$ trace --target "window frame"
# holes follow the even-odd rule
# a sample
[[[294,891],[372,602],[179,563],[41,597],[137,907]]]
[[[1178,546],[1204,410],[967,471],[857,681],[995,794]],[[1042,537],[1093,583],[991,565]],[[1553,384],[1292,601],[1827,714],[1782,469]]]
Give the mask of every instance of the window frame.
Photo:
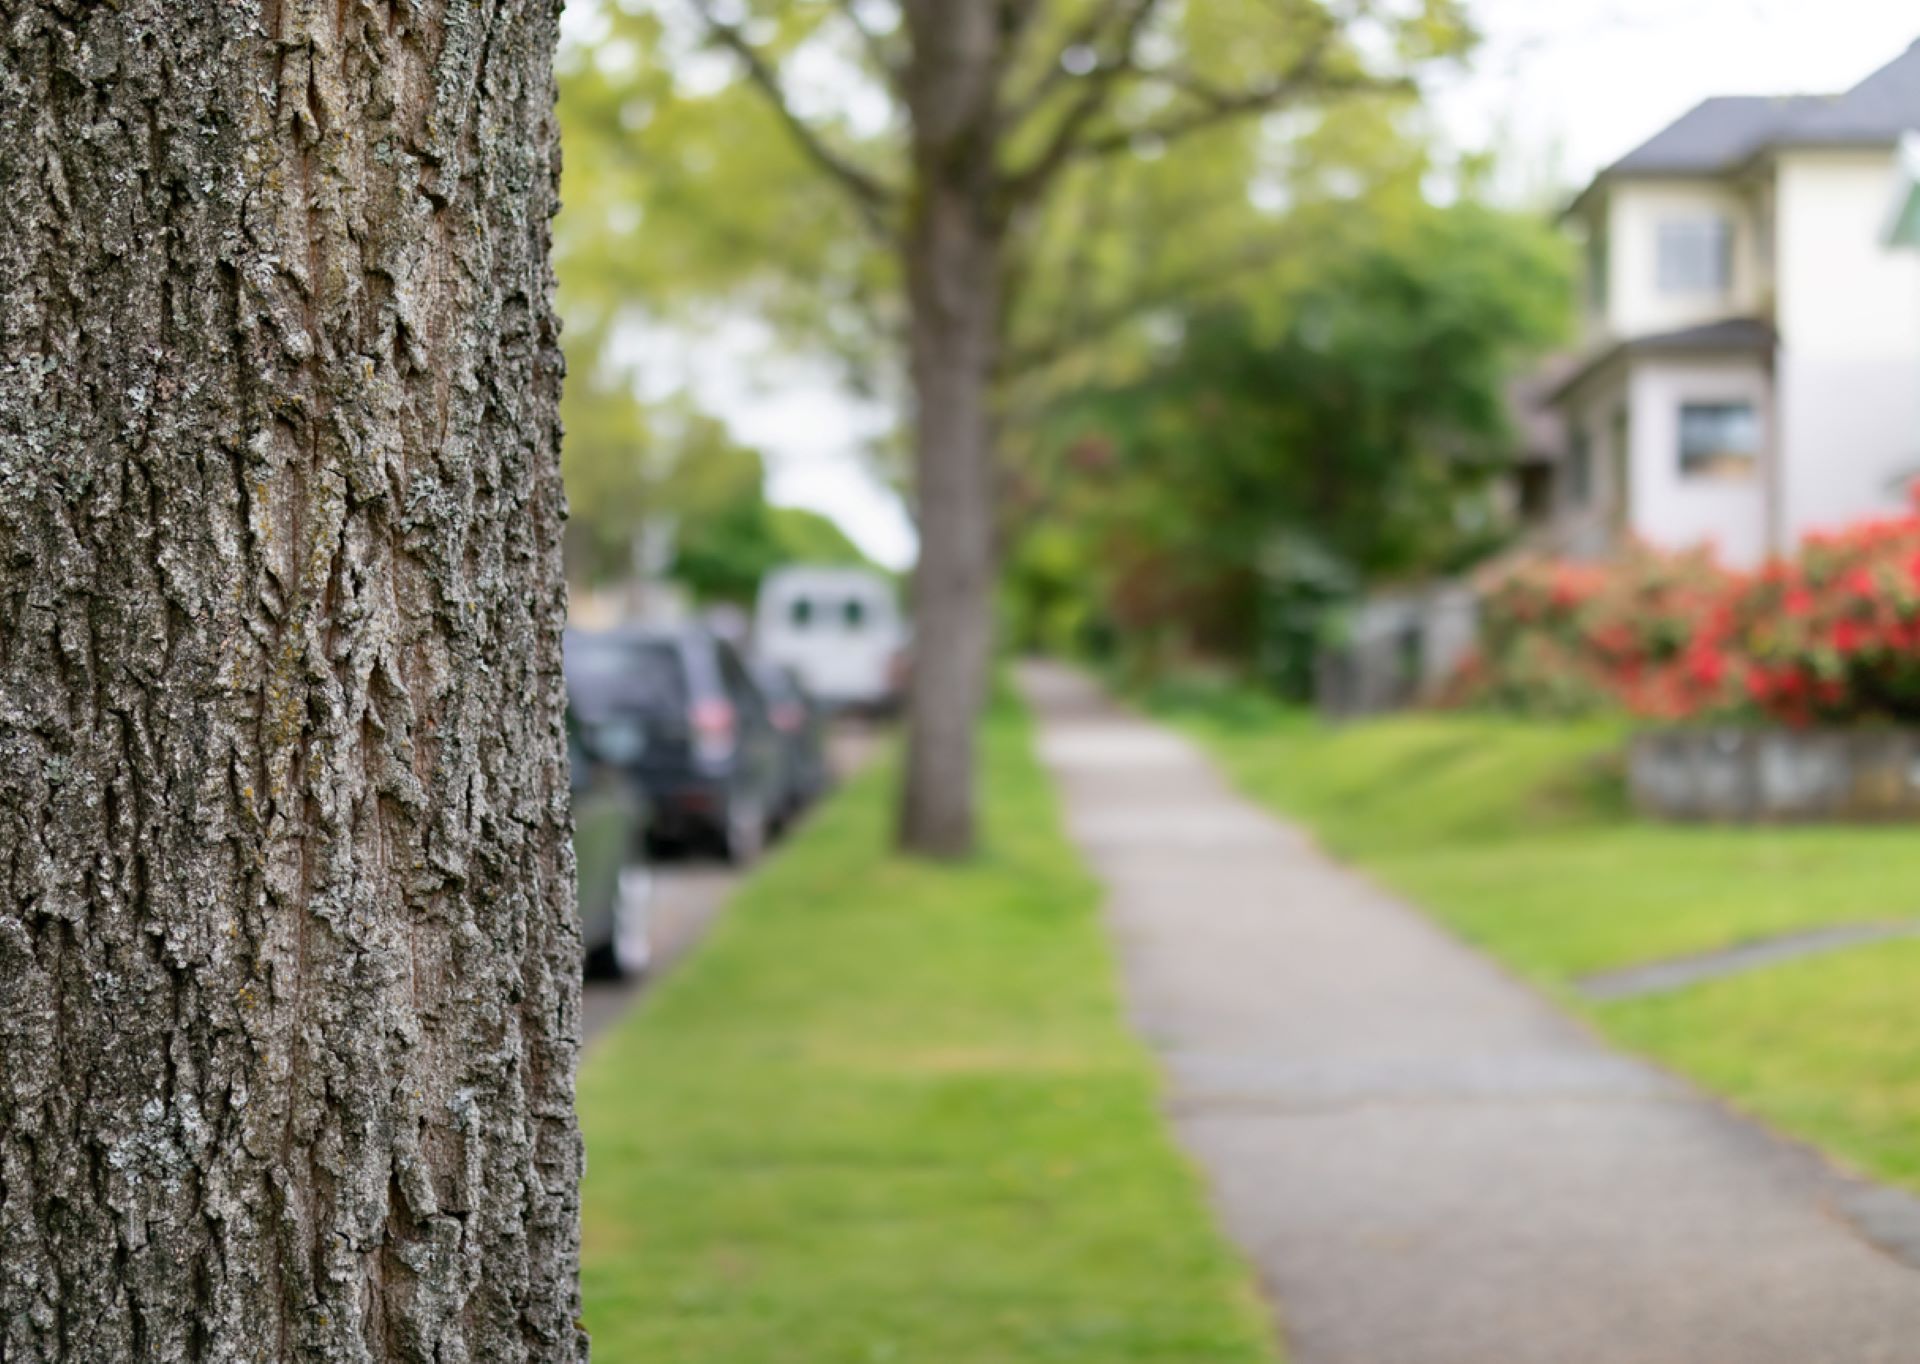
[[[1660,294],[1668,297],[1723,298],[1733,291],[1735,228],[1732,218],[1721,212],[1662,218],[1656,225],[1655,258],[1655,285]],[[1705,265],[1697,275],[1689,272],[1691,267]],[[1688,253],[1705,251],[1693,259]]]
[[[1716,482],[1749,480],[1757,474],[1766,445],[1760,405],[1751,397],[1722,397],[1718,398],[1684,398],[1676,405],[1675,454],[1677,475],[1683,482]],[[1715,447],[1689,452],[1690,425],[1697,429],[1701,414],[1710,414],[1724,421],[1732,413],[1739,413],[1746,424],[1750,448],[1744,450],[1726,441],[1723,433]]]

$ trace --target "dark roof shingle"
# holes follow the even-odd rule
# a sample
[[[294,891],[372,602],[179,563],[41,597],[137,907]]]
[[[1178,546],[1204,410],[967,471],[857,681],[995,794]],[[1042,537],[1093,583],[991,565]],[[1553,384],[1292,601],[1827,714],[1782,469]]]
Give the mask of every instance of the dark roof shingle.
[[[1920,42],[1916,42],[1903,54],[1840,97],[1816,102],[1793,118],[1775,140],[1780,145],[1836,145],[1895,143],[1905,132],[1920,128]]]
[[[1603,171],[1601,175],[1712,175],[1732,170],[1771,147],[1891,145],[1907,131],[1920,129],[1920,41],[1901,55],[1842,95],[1739,96],[1709,98]]]
[[[1609,167],[1609,174],[1713,174],[1743,163],[1815,106],[1830,103],[1829,96],[1729,96],[1708,99]]]

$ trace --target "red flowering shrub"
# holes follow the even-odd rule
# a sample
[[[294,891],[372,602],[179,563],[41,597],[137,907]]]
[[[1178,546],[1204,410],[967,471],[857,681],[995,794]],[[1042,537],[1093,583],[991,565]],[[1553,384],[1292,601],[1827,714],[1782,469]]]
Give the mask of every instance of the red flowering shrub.
[[[1567,714],[1619,704],[1647,714],[1680,714],[1695,709],[1704,694],[1724,687],[1717,664],[1701,647],[1707,621],[1719,622],[1731,579],[1707,554],[1665,555],[1636,546],[1618,560],[1605,565],[1534,561],[1510,569],[1486,591],[1482,605],[1480,677],[1472,693],[1483,702],[1534,713]]]
[[[1809,538],[1798,555],[1747,575],[1720,567],[1707,552],[1668,556],[1641,547],[1604,566],[1535,561],[1510,569],[1488,588],[1482,604],[1482,650],[1462,684],[1476,701],[1524,711],[1562,714],[1614,705],[1654,720],[1771,719],[1797,725],[1883,720],[1920,722],[1920,499],[1912,512]]]

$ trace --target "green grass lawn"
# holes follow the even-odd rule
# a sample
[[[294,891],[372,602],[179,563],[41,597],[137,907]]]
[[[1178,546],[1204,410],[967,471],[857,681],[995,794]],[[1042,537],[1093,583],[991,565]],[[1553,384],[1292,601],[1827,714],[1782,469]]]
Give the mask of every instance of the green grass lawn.
[[[1581,975],[1735,945],[1807,927],[1920,918],[1920,831],[1894,828],[1745,829],[1655,826],[1626,812],[1618,754],[1625,729],[1605,723],[1551,725],[1472,715],[1409,715],[1336,728],[1240,692],[1188,690],[1155,694],[1148,703],[1204,742],[1244,791],[1308,824],[1330,851],[1351,860],[1538,985],[1594,1018],[1603,1029],[1860,1169],[1920,1187],[1920,944],[1895,942],[1777,966],[1655,999],[1592,1006],[1578,999],[1572,985]]]
[[[1163,1131],[1150,1064],[1123,1027],[1094,887],[1065,843],[1022,716],[1001,708],[987,733],[988,853],[957,869],[910,863],[886,854],[890,783],[881,771],[856,780],[748,883],[707,945],[589,1056],[580,1080],[580,1109],[590,1163],[584,1187],[584,1294],[596,1360],[650,1364],[1221,1364],[1274,1360],[1265,1308],[1206,1212],[1201,1189]]]

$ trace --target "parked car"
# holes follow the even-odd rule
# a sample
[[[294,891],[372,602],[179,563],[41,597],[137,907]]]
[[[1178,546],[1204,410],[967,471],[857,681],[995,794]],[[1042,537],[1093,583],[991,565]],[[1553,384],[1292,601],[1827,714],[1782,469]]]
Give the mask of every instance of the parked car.
[[[760,694],[735,649],[702,626],[638,627],[595,633],[568,631],[564,641],[569,694],[589,753],[625,773],[648,798],[655,844],[710,843],[736,864],[751,861],[762,850],[780,802],[781,747]]]
[[[823,794],[831,781],[826,751],[824,714],[790,667],[756,658],[750,667],[767,705],[769,719],[780,740],[781,768],[780,797],[775,820],[784,826]]]
[[[887,711],[897,706],[905,678],[907,638],[892,582],[878,572],[859,568],[796,566],[775,571],[762,580],[755,618],[756,652],[768,662],[791,668],[811,695],[829,707]]]
[[[621,980],[642,974],[650,963],[652,954],[649,914],[653,891],[652,873],[646,857],[647,813],[644,800],[634,785],[591,756],[582,741],[577,719],[569,712],[568,721],[578,899],[585,956],[586,975]]]

